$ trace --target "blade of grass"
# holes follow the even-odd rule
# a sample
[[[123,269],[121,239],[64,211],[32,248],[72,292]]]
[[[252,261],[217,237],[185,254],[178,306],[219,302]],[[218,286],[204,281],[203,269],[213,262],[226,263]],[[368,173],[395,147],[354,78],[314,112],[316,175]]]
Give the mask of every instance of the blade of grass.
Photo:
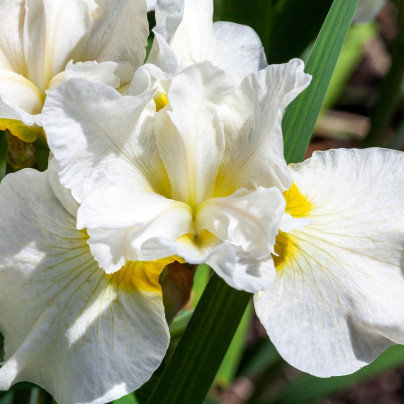
[[[308,89],[301,94],[288,108],[283,119],[283,129],[285,145],[285,158],[290,163],[300,162],[303,158],[306,150],[331,79],[337,62],[351,23],[353,15],[358,4],[358,0],[334,0],[333,4],[325,21],[307,62],[305,71],[313,75],[313,79]]]
[[[159,404],[170,403],[183,404],[190,403],[197,404],[202,403],[238,326],[249,301],[250,294],[230,288],[221,278],[213,274],[173,355],[149,399],[147,404]],[[335,0],[308,60],[308,70],[316,77],[309,89],[293,103],[287,112],[285,146],[287,162],[294,161],[302,159],[310,137],[345,38],[347,34],[358,0],[353,0],[348,3],[344,0]],[[298,142],[292,135],[298,136]]]

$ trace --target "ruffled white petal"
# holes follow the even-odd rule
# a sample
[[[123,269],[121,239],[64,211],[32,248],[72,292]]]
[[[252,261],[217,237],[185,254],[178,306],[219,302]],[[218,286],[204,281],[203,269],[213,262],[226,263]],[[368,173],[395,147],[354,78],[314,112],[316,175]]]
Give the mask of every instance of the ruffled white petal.
[[[175,241],[160,237],[152,238],[144,242],[142,246],[143,257],[156,257],[179,256],[189,263],[194,264],[207,263],[227,284],[236,289],[246,291],[252,293],[266,289],[272,284],[276,274],[275,267],[271,258],[259,260],[249,254],[241,249],[229,243],[222,242],[215,237],[202,235],[198,239],[197,243],[192,242],[189,238],[182,239]]]
[[[231,23],[213,23],[213,0],[161,0],[156,3],[156,26],[154,30],[157,41],[150,55],[150,61],[161,66],[166,66],[166,59],[178,58],[178,68],[183,68],[187,65],[204,61],[209,61],[214,65],[226,71],[238,83],[248,74],[267,66],[261,43],[257,35],[251,28]]]
[[[169,103],[171,108],[165,110],[158,114],[156,132],[157,145],[168,174],[172,188],[172,198],[187,202],[190,206],[195,207],[203,200],[213,195],[218,169],[225,148],[223,129],[217,113],[217,107],[228,92],[232,90],[233,86],[231,78],[207,62],[191,66],[173,78],[168,94]]]
[[[90,35],[86,43],[84,51],[81,56],[81,60],[95,60],[99,62],[105,61],[128,62],[132,65],[134,69],[142,65],[146,54],[147,38],[149,34],[149,30],[147,18],[147,9],[145,0],[96,0],[97,8],[92,15],[94,22]]]
[[[65,70],[54,77],[49,84],[49,88],[59,85],[66,80],[74,78],[82,78],[93,82],[102,83],[118,89],[122,85],[131,81],[134,71],[132,66],[127,62],[103,62],[99,63],[94,61],[86,62],[79,62],[74,64],[70,61],[67,65]]]
[[[220,112],[224,125],[226,147],[216,186],[216,195],[228,195],[240,188],[254,189],[258,186],[269,188],[275,186],[283,190],[289,188],[291,184],[289,175],[283,153],[282,119],[285,108],[301,92],[310,84],[311,76],[303,72],[304,66],[302,61],[295,59],[286,64],[272,65],[261,71],[250,75],[245,78],[235,93],[226,99],[226,110]]]
[[[52,192],[48,182],[48,174],[29,170],[6,176],[0,186],[1,218],[0,234],[2,241],[0,248],[0,331],[4,335],[6,360],[0,371],[0,390],[6,389],[16,382],[26,380],[37,384],[49,391],[60,404],[82,403],[101,404],[115,399],[135,389],[145,382],[159,365],[168,346],[169,336],[160,293],[136,287],[133,275],[119,277],[107,276],[98,266],[89,251],[86,234],[75,229],[75,218],[63,208]]]
[[[148,13],[149,12],[154,10],[156,5],[156,0],[146,0],[147,6]]]
[[[267,189],[260,187],[256,191],[248,192],[241,190],[234,194],[228,197],[218,198],[214,198],[204,201],[199,207],[196,219],[196,224],[198,232],[206,229],[223,241],[242,248],[243,251],[247,252],[255,258],[259,260],[269,257],[274,245],[280,221],[285,208],[285,201],[280,191],[276,188]]]
[[[141,253],[141,246],[145,240],[156,237],[162,237],[174,240],[191,231],[192,217],[192,212],[188,205],[182,202],[175,201],[154,193],[138,191],[130,187],[124,188],[113,187],[96,190],[88,195],[78,213],[78,228],[86,228],[90,236],[89,243],[92,253],[101,266],[108,274],[116,271],[128,260],[153,260],[161,258],[160,256],[144,258]]]
[[[22,20],[24,17],[25,0],[3,0],[1,4],[3,18],[0,19],[0,70],[4,70],[13,71],[19,74],[24,74],[26,68],[23,47],[23,29],[22,24],[15,23]]]
[[[351,373],[375,359],[381,352],[394,343],[404,343],[404,281],[403,276],[404,256],[404,180],[402,173],[404,166],[404,153],[384,149],[348,150],[343,149],[314,154],[308,161],[290,167],[293,180],[300,192],[312,206],[307,216],[312,222],[307,226],[284,235],[281,241],[283,260],[279,266],[277,279],[268,290],[255,296],[255,305],[258,316],[282,356],[295,367],[321,377]]]
[[[168,190],[160,188],[167,186],[166,175],[159,156],[152,130],[155,111],[144,107],[152,98],[154,92],[147,90],[135,97],[123,97],[116,91],[110,87],[77,79],[72,79],[49,92],[43,111],[43,125],[47,134],[48,142],[58,163],[62,182],[66,186],[72,189],[74,196],[80,203],[87,193],[99,187],[104,187],[110,184],[118,185],[120,183],[129,186],[134,184],[142,189],[155,189],[158,193],[166,194]]]
[[[386,0],[360,0],[354,17],[354,21],[358,23],[367,23],[372,21],[379,12],[384,4],[386,3]]]
[[[43,0],[28,0],[26,4],[26,9],[24,23],[24,51],[26,63],[26,77],[33,82],[42,92],[46,89],[50,81],[55,75],[64,70],[66,63],[70,60],[79,61],[80,57],[90,33],[93,21],[91,15],[97,7],[96,2],[92,0],[73,0],[65,1]]]

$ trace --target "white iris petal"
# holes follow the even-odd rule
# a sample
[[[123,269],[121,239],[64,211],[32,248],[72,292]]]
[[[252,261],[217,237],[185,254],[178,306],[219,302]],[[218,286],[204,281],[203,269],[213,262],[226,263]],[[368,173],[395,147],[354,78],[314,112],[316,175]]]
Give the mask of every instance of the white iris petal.
[[[278,237],[276,250],[277,277],[265,292],[261,292],[255,296],[255,305],[258,316],[281,355],[294,366],[302,370],[321,377],[351,373],[374,360],[382,351],[395,343],[404,343],[404,280],[403,276],[404,228],[404,180],[402,174],[404,163],[404,153],[383,149],[353,150],[341,149],[315,153],[312,158],[303,163],[289,166],[293,181],[302,197],[295,192],[286,209],[299,220],[306,218],[309,222],[291,226],[290,220]]]
[[[5,337],[5,362],[0,369],[0,390],[5,390],[18,381],[30,381],[48,390],[59,404],[81,403],[86,404],[100,404],[114,400],[134,390],[147,381],[161,362],[168,346],[169,335],[164,313],[161,290],[158,284],[158,272],[164,268],[164,263],[158,268],[156,283],[150,286],[135,274],[133,267],[114,275],[106,275],[90,253],[85,232],[76,230],[74,210],[75,203],[67,190],[59,186],[53,168],[44,173],[28,170],[8,175],[0,184],[0,201],[2,208],[0,215],[0,235],[2,242],[0,246],[0,331]]]

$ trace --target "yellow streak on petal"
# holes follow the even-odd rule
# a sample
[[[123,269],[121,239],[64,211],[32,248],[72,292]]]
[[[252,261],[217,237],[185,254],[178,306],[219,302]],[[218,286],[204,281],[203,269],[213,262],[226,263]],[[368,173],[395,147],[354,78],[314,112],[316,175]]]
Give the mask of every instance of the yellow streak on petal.
[[[156,106],[156,110],[157,112],[164,108],[164,107],[168,105],[168,99],[166,94],[162,92],[159,91],[154,98],[154,99]]]
[[[276,242],[274,247],[275,253],[273,256],[274,263],[277,271],[283,271],[295,258],[298,253],[298,249],[297,242],[291,234],[294,233],[286,233],[279,231],[276,238]],[[312,204],[301,194],[295,183],[292,183],[292,187],[283,193],[286,203],[285,212],[296,218],[307,217],[312,208]]]
[[[118,271],[107,276],[111,284],[117,288],[131,292],[138,292],[142,291],[162,294],[162,290],[159,281],[160,274],[167,265],[175,261],[184,262],[181,258],[173,256],[154,261],[129,261]]]
[[[295,183],[292,183],[292,186],[283,194],[286,201],[286,206],[285,213],[287,213],[294,217],[306,217],[312,208],[312,204],[301,194]]]
[[[0,130],[3,131],[7,130],[13,135],[17,137],[21,140],[27,143],[31,143],[35,141],[42,133],[42,128],[35,125],[33,126],[28,126],[19,120],[9,119],[3,118],[5,119],[0,119]]]
[[[293,237],[289,234],[279,231],[276,238],[276,242],[274,247],[275,253],[278,255],[273,254],[272,256],[274,261],[275,267],[277,271],[281,271],[290,264],[290,262],[294,260],[298,252],[298,249],[294,240]]]

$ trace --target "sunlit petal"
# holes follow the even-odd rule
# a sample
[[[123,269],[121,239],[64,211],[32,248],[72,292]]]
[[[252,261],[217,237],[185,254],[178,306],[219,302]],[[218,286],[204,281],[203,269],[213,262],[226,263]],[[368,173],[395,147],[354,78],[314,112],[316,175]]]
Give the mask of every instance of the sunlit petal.
[[[5,338],[5,362],[0,369],[0,390],[8,389],[10,385],[23,380],[35,383],[49,391],[59,404],[83,403],[100,404],[114,400],[132,391],[144,383],[158,367],[167,349],[169,337],[158,279],[160,273],[166,263],[129,263],[115,275],[107,275],[98,267],[89,250],[86,233],[75,229],[75,217],[65,210],[53,193],[48,182],[48,172],[42,173],[31,170],[25,170],[13,175],[8,175],[0,185],[1,217],[0,235],[2,240],[0,247],[0,329]]]
[[[306,217],[312,222],[306,226],[279,235],[275,249],[279,255],[274,258],[277,268],[277,279],[267,291],[256,295],[255,304],[258,315],[281,355],[295,367],[321,377],[351,373],[375,359],[381,352],[394,343],[404,343],[404,284],[403,273],[404,229],[404,180],[402,174],[404,163],[403,153],[383,149],[351,150],[340,149],[315,154],[308,161],[289,167],[294,183],[307,202]],[[296,205],[295,211],[303,208]]]

